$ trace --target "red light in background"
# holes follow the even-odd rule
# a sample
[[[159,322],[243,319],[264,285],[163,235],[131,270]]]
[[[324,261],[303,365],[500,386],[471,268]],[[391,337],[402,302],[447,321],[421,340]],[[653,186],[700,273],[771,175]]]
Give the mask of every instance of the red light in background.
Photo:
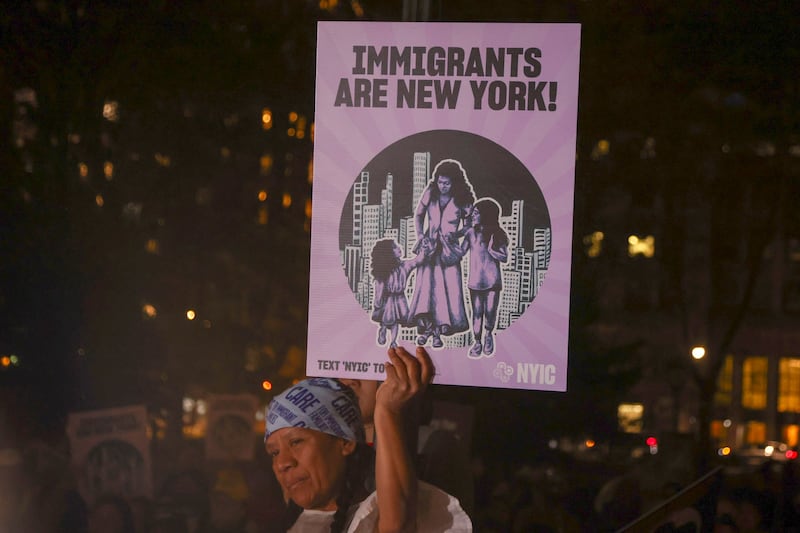
[[[789,450],[787,451],[786,451],[785,455],[787,459],[792,460],[796,459],[798,456],[798,452],[794,450]]]
[[[656,438],[652,436],[651,436],[646,439],[646,444],[649,446],[656,446],[658,443]]]

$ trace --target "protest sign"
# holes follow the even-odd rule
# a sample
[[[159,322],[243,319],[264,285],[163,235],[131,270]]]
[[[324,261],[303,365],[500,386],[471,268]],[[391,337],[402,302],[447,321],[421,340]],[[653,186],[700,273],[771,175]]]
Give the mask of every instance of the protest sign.
[[[145,406],[140,405],[68,414],[66,431],[70,441],[72,460],[78,483],[78,489],[86,501],[91,504],[101,495],[114,494],[129,498],[137,496],[152,497],[152,473],[147,424],[147,412]]]
[[[580,25],[570,24],[320,22],[318,28],[313,203],[307,371],[308,375],[382,379],[387,348],[395,343],[413,349],[414,344],[426,346],[437,367],[436,383],[563,391],[566,387]]]
[[[237,395],[209,395],[208,400],[206,444],[206,458],[210,460],[236,460],[249,461],[253,459],[254,455],[255,434],[254,429],[256,412],[258,408],[258,402],[255,396],[247,394]]]

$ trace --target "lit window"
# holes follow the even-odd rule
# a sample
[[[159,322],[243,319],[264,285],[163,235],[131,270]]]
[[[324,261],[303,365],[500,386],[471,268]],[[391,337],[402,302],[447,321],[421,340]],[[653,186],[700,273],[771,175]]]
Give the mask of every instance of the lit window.
[[[583,241],[586,248],[585,253],[586,251],[587,256],[594,258],[599,256],[602,250],[602,242],[604,238],[604,232],[596,231],[591,234],[584,236]]]
[[[110,181],[113,177],[114,171],[114,165],[111,161],[106,161],[104,164],[103,169],[106,179]]]
[[[144,304],[142,307],[142,312],[144,317],[148,319],[152,319],[156,317],[157,315],[157,311],[155,307],[153,305],[149,304]]]
[[[287,130],[287,135],[290,137],[294,137],[296,134],[296,129],[292,127]]]
[[[364,16],[364,10],[360,3],[356,0],[351,0],[351,7],[356,17],[360,18]]]
[[[307,199],[305,205],[305,211],[306,217],[311,218],[312,212],[312,203],[311,199]]]
[[[266,190],[262,190],[258,192],[258,200],[261,202],[263,202],[267,200],[268,196],[268,194]]]
[[[95,197],[95,202],[98,207],[103,207],[104,205],[104,199],[102,195],[103,194],[97,194]]]
[[[714,400],[714,404],[724,406],[731,405],[733,384],[733,373],[734,361],[732,355],[726,356],[722,367],[717,378],[716,390]]]
[[[749,409],[764,409],[766,406],[767,390],[767,381],[768,359],[765,357],[749,357],[744,360],[742,368],[742,407]]]
[[[145,248],[146,251],[151,254],[159,254],[159,240],[150,238],[146,241]]]
[[[266,131],[271,129],[273,125],[272,116],[272,111],[268,108],[264,108],[262,111],[262,129]]]
[[[160,153],[156,153],[154,157],[156,162],[159,166],[166,167],[170,167],[171,165],[171,158],[168,156]]]
[[[265,154],[261,156],[259,162],[260,168],[260,172],[263,176],[269,174],[272,169],[273,163],[273,158],[271,154]]]
[[[642,404],[637,403],[633,404],[620,404],[618,407],[618,421],[620,430],[627,433],[638,433],[642,431],[643,427],[643,416],[644,408]]]
[[[293,111],[289,113],[288,118],[290,123],[294,123],[297,122],[298,118],[299,115],[295,112]]]
[[[118,108],[119,106],[117,101],[107,100],[103,106],[103,117],[107,120],[111,122],[117,122],[119,118],[119,113]]]
[[[88,171],[89,173],[88,165],[85,163],[79,163],[78,167],[80,178],[84,178],[88,177]]]
[[[305,130],[307,126],[307,121],[306,117],[301,115],[297,120],[297,129],[296,138],[301,139],[305,137]]]
[[[653,257],[655,249],[655,240],[653,236],[648,236],[643,238],[635,235],[628,236],[628,255],[632,257],[639,255],[649,258]]]
[[[292,204],[292,198],[290,194],[288,193],[284,193],[282,199],[282,204],[284,208],[289,208]]]
[[[779,364],[778,410],[780,412],[787,412],[800,413],[800,358],[781,358]]]
[[[598,160],[607,155],[610,151],[610,144],[608,140],[603,139],[599,140],[592,150],[591,157],[594,160]]]
[[[710,426],[710,436],[719,441],[725,440],[727,436],[727,432],[722,421],[720,420],[712,420]]]
[[[196,312],[192,309],[190,309],[186,311],[186,318],[191,321],[195,319],[196,317]]]
[[[261,225],[266,225],[268,222],[268,210],[266,206],[263,206],[259,208],[258,213],[258,224]]]
[[[745,441],[749,444],[760,444],[766,442],[766,425],[764,422],[756,421],[747,421],[745,428]]]
[[[310,184],[314,183],[313,182],[313,161],[309,161],[308,165],[308,169],[307,182]]]
[[[800,425],[795,424],[792,424],[784,426],[783,431],[783,441],[787,443],[791,447],[797,446],[800,439]]]

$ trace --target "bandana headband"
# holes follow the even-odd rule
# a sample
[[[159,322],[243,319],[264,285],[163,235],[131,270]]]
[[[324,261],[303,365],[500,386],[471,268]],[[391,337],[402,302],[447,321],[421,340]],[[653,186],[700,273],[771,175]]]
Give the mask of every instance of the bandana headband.
[[[292,427],[301,427],[315,430],[352,441],[365,442],[364,430],[357,398],[352,390],[337,380],[328,378],[310,378],[296,384],[274,398],[267,408],[265,440],[277,430]]]

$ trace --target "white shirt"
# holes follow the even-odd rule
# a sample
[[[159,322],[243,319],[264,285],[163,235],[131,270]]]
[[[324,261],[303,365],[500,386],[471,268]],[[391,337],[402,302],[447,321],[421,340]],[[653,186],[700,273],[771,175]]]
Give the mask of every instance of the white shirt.
[[[462,509],[457,499],[432,485],[419,481],[418,486],[417,515],[417,531],[423,531],[427,533],[472,533],[472,524],[470,518]],[[378,516],[377,493],[375,491],[359,504],[347,529],[347,533],[372,533],[378,530]],[[304,510],[287,533],[319,533],[328,532],[336,511],[326,511]]]

